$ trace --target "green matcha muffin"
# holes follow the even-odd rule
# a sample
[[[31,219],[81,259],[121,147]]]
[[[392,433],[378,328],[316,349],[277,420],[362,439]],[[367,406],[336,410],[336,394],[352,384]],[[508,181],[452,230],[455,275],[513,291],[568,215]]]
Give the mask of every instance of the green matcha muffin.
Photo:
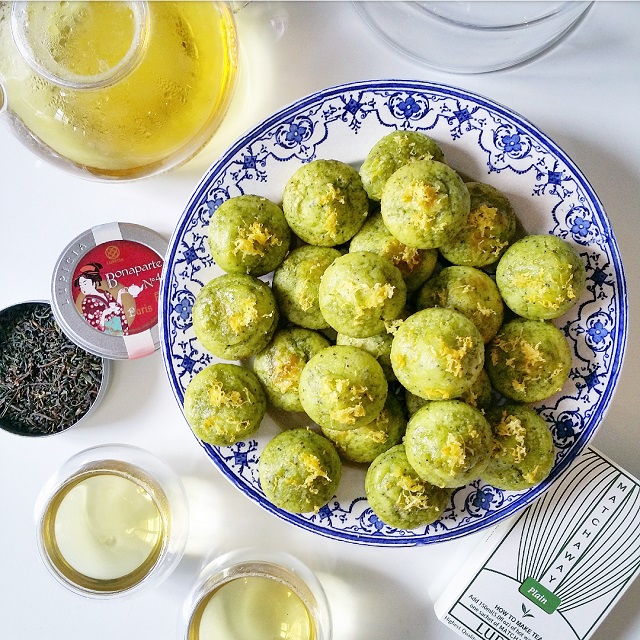
[[[534,320],[542,320],[558,318],[564,314],[575,304],[585,288],[586,276],[584,263],[572,246],[560,238],[550,235],[530,235],[516,242],[508,248],[498,263],[496,274],[496,283],[506,305],[519,316]]]
[[[513,405],[506,405],[489,412],[488,419],[492,428],[495,441],[494,452],[488,465],[481,474],[483,480],[500,489],[517,491],[530,488],[538,484],[548,476],[553,466],[555,458],[554,444],[549,426],[543,418],[533,410],[525,406]]]
[[[415,413],[422,407],[432,401],[430,401],[425,399],[410,392],[405,390],[405,404],[407,411],[408,415],[411,416]]]
[[[490,425],[480,411],[459,400],[433,401],[420,408],[408,421],[404,443],[409,462],[423,480],[440,487],[453,488],[463,486],[479,478],[490,461],[494,443]]]
[[[450,308],[459,311],[473,322],[480,332],[485,343],[489,342],[497,332],[503,322],[504,312],[504,305],[496,284],[487,274],[473,267],[452,266],[445,268],[423,285],[416,299],[416,308],[421,309],[435,307]]]
[[[341,476],[341,461],[333,445],[324,437],[310,430],[298,428],[280,433],[267,443],[259,459],[258,470],[261,486],[267,498],[276,506],[290,512],[297,513],[316,512],[330,500],[336,492]]]
[[[381,202],[381,213],[385,225],[390,232],[403,243],[419,249],[434,249],[451,240],[461,229],[468,217],[470,209],[470,198],[468,190],[460,176],[446,164],[432,160],[416,160],[398,169],[388,180],[384,187]]]
[[[326,247],[317,247],[310,245],[304,245],[293,250],[275,271],[273,279],[273,290],[281,313],[293,323],[309,329],[324,329],[330,327],[321,314],[318,300],[320,281],[322,276],[331,263],[342,254],[337,249]]]
[[[387,397],[388,385],[381,367],[375,358],[368,353],[355,347],[345,346],[335,346],[325,349],[311,358],[304,368],[300,378],[299,389],[300,400],[306,413],[321,427],[333,429],[351,429],[369,424],[379,415],[383,408]]]
[[[363,338],[379,334],[386,330],[386,323],[396,319],[403,313],[406,300],[406,287],[400,271],[386,258],[370,252],[352,252],[337,258],[326,270],[321,279],[319,290],[319,304],[322,315],[329,325],[338,332],[352,337]]]
[[[401,442],[406,428],[406,421],[400,402],[393,394],[389,393],[383,409],[375,419],[367,425],[347,430],[338,430],[321,427],[322,432],[335,446],[342,458],[357,463],[370,463],[381,453]]]
[[[440,251],[444,258],[455,265],[474,267],[483,267],[496,263],[515,236],[517,222],[511,204],[504,194],[491,185],[469,181],[466,185],[470,195],[470,214],[458,233],[439,247]]]
[[[244,273],[259,277],[272,271],[282,262],[288,251],[291,236],[289,228],[283,213],[279,206],[267,199],[256,195],[243,195],[227,200],[214,211],[208,226],[208,242],[214,261],[227,273]]]
[[[278,320],[278,311],[275,299],[270,289],[264,282],[245,274],[227,274],[214,279],[205,285],[198,294],[192,310],[193,327],[197,338],[207,350],[220,358],[232,360],[249,358],[264,349],[275,332]]]
[[[484,414],[493,404],[493,390],[486,370],[483,368],[478,376],[470,388],[459,396],[459,399],[480,410]]]
[[[377,254],[389,260],[399,269],[406,284],[407,292],[412,292],[418,289],[431,275],[435,268],[437,260],[437,249],[423,250],[408,246],[401,242],[390,233],[385,226],[381,215],[379,212],[369,218],[350,242],[350,252],[367,251]]]
[[[486,369],[493,387],[506,397],[518,402],[529,403],[541,401],[553,395],[561,390],[569,375],[572,359],[570,347],[563,333],[550,322],[517,318],[504,324],[500,331],[487,346]]]
[[[269,345],[254,358],[253,365],[253,370],[260,380],[269,400],[274,407],[288,411],[301,412],[303,408],[300,402],[298,390],[300,377],[306,363],[315,355],[330,345],[329,341],[323,336],[315,331],[298,327],[292,327],[277,331]]]
[[[484,367],[470,388],[459,396],[459,399],[480,410],[484,414],[492,405],[493,397],[493,393],[490,381]],[[408,414],[411,416],[420,408],[430,401],[420,397],[406,390],[405,395],[405,402]]]
[[[431,308],[419,311],[407,318],[396,330],[392,344],[391,355],[391,364],[398,380],[408,391],[428,400],[441,400],[458,397],[471,387],[482,370],[484,359],[484,344],[481,335],[475,325],[461,313],[451,309]]]
[[[185,391],[183,408],[186,418],[195,435],[205,442],[220,446],[229,446],[252,435],[259,427],[266,411],[266,397],[256,376],[250,371],[234,364],[220,363],[209,366],[198,373],[190,382]]]
[[[424,134],[414,131],[399,130],[391,133],[379,140],[369,152],[360,168],[360,174],[366,192],[371,199],[377,201],[381,199],[383,188],[389,178],[396,170],[414,160],[432,159],[444,162],[444,154],[436,142]]]
[[[358,172],[351,166],[339,161],[318,159],[304,165],[297,170],[285,185],[283,196],[283,212],[290,227],[300,239],[309,244],[320,246],[335,246],[349,241],[361,227],[368,214],[369,201]]]
[[[393,334],[386,331],[366,338],[354,338],[338,332],[336,339],[336,344],[357,347],[366,351],[375,357],[381,365],[387,381],[396,380],[395,374],[392,369],[390,357]]]
[[[365,493],[371,508],[381,521],[390,526],[402,529],[412,529],[430,524],[438,519],[449,503],[452,490],[435,486],[420,478],[409,462],[403,445],[397,445],[378,456],[370,466],[365,477]]]

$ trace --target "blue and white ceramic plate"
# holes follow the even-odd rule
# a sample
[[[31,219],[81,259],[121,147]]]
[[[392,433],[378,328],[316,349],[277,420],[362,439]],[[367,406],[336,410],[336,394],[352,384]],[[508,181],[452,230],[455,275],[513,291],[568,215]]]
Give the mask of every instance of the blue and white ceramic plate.
[[[185,388],[196,373],[216,360],[196,341],[191,322],[191,308],[202,285],[223,272],[212,261],[207,242],[207,227],[212,212],[226,199],[245,193],[258,194],[280,203],[285,183],[299,166],[316,158],[338,159],[358,167],[374,143],[396,128],[423,131],[440,143],[448,163],[462,173],[497,187],[509,197],[527,233],[552,233],[569,241],[580,253],[587,268],[587,287],[578,304],[556,323],[566,335],[573,352],[573,367],[563,392],[537,406],[552,426],[557,452],[555,467],[546,482],[525,492],[505,492],[478,482],[457,490],[440,521],[413,531],[397,530],[379,521],[364,498],[364,469],[346,465],[337,495],[317,513],[300,515],[283,512],[267,501],[259,485],[257,462],[263,446],[280,431],[272,416],[266,417],[256,437],[224,449],[201,444],[212,461],[237,488],[273,514],[304,529],[339,540],[368,545],[407,546],[439,542],[473,533],[517,512],[546,490],[562,473],[593,436],[611,400],[621,367],[627,324],[625,282],[618,248],[607,217],[590,185],[565,152],[524,118],[497,103],[456,88],[417,81],[379,80],[339,86],[310,95],[278,111],[240,138],[205,174],[182,215],[171,241],[163,275],[161,306],[162,349],[166,368],[177,401],[181,407]]]

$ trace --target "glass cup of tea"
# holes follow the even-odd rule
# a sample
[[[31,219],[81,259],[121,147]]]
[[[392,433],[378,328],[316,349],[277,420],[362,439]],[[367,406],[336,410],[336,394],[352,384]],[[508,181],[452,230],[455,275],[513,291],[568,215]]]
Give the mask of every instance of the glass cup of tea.
[[[169,2],[140,0],[127,2],[0,2],[0,117],[26,146],[43,158],[81,176],[107,180],[135,179],[155,174],[187,161],[209,141],[224,117],[235,87],[238,64],[236,28],[232,9],[226,2]]]
[[[145,450],[125,445],[102,445],[85,450],[71,457],[46,483],[38,498],[35,511],[38,547],[44,564],[60,583],[76,593],[97,598],[122,596],[152,584],[156,585],[170,574],[183,555],[188,531],[188,514],[186,494],[179,478],[170,467]]]
[[[276,637],[291,640],[332,640],[332,626],[329,606],[323,587],[313,572],[301,561],[286,552],[242,549],[222,555],[205,566],[184,605],[178,637],[182,640],[228,640],[247,637],[268,640]]]

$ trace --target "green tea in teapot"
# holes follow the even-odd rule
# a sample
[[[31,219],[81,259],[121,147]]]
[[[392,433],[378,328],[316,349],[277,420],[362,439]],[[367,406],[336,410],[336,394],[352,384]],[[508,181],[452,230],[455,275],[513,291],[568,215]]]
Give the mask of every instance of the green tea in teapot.
[[[148,175],[188,159],[208,141],[227,108],[236,76],[236,40],[233,16],[225,4],[213,2],[54,2],[5,3],[0,8],[0,73],[9,112],[41,146],[40,153],[57,155],[90,174],[108,178],[133,178]]]

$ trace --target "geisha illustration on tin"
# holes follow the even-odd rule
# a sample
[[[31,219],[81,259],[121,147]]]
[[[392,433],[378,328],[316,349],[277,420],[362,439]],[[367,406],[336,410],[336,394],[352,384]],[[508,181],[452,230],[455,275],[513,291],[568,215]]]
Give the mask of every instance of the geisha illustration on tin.
[[[76,305],[89,325],[106,334],[118,336],[129,335],[130,325],[129,318],[136,319],[136,306],[134,298],[139,294],[142,288],[135,285],[127,287],[119,285],[108,289],[101,273],[102,265],[96,261],[82,265],[79,269],[79,274],[74,281],[74,285],[79,287],[80,291],[76,298]]]

